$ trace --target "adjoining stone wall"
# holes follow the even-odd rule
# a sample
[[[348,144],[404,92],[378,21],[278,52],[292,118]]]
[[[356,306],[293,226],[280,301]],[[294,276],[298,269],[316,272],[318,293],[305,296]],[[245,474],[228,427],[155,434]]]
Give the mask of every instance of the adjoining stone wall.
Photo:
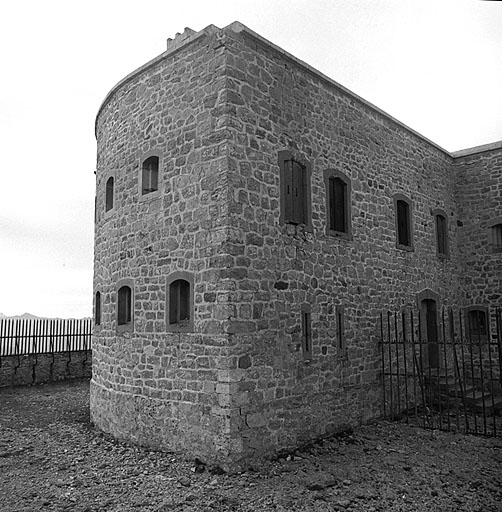
[[[461,151],[456,158],[454,170],[456,174],[460,224],[458,249],[461,255],[462,270],[460,286],[464,305],[500,306],[502,302],[502,250],[494,248],[490,239],[490,227],[495,219],[502,224],[502,143],[472,149],[470,154],[462,155]]]
[[[34,354],[19,356],[2,356],[0,359],[0,387],[17,386],[37,384],[62,380],[82,378],[90,378],[92,373],[92,352],[89,350],[85,351],[75,351],[70,353],[40,354]]]

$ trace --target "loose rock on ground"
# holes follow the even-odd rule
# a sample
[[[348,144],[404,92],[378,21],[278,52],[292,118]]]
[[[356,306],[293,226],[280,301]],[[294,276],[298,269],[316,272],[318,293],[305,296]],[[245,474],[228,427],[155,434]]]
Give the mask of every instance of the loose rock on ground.
[[[244,473],[232,475],[219,474],[199,461],[186,460],[178,454],[156,452],[116,441],[94,429],[89,420],[89,382],[82,380],[31,387],[0,389],[0,508],[1,512],[65,511],[86,512],[249,511],[437,511],[502,512],[502,440],[429,430],[402,423],[382,422],[315,444],[279,459],[254,464]]]

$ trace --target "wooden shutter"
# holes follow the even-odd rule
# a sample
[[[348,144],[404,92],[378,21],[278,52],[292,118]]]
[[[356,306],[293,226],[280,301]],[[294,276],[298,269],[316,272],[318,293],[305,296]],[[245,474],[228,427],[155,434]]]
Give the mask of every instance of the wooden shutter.
[[[189,284],[187,281],[181,280],[179,282],[179,320],[181,321],[188,320],[190,316],[189,299],[190,299],[189,294],[190,296]]]
[[[178,323],[178,313],[179,309],[178,307],[179,287],[178,285],[179,281],[175,281],[170,284],[169,291],[169,323],[174,324]]]
[[[303,166],[297,162],[292,161],[292,189],[293,193],[292,202],[292,223],[299,224],[305,223],[305,196],[304,173]]]
[[[285,203],[284,208],[284,222],[294,222],[293,213],[293,164],[292,160],[288,160],[284,162],[284,199]]]

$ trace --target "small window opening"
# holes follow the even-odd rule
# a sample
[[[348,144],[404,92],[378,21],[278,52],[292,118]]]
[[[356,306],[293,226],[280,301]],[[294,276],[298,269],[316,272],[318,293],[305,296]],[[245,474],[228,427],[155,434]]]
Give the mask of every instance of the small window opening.
[[[97,291],[95,297],[95,325],[100,325],[101,323],[101,295],[99,291]]]
[[[329,180],[329,219],[330,229],[336,231],[344,233],[348,233],[347,210],[347,185],[343,180],[338,177],[331,177]]]
[[[144,161],[142,165],[142,194],[144,195],[158,190],[159,161],[159,156],[151,156]]]
[[[105,210],[106,212],[110,211],[113,207],[114,201],[114,179],[115,178],[111,177],[107,180],[106,185],[106,189]]]
[[[182,325],[187,324],[190,319],[190,283],[182,279],[178,279],[170,284],[169,289],[169,324],[178,324]]]
[[[117,321],[118,325],[125,325],[131,323],[132,317],[131,303],[132,297],[132,292],[130,286],[122,286],[118,291],[118,312]]]
[[[397,229],[398,245],[407,247],[411,246],[411,237],[410,214],[410,210],[409,205],[406,201],[402,200],[396,200]]]
[[[488,334],[488,327],[486,311],[475,309],[469,311],[468,315],[469,327],[469,331],[471,338],[482,337],[486,337]]]
[[[303,354],[305,359],[312,359],[312,340],[311,317],[311,313],[307,312],[302,312],[302,348]]]
[[[437,214],[435,217],[436,221],[436,237],[437,251],[437,255],[445,257],[448,256],[448,239],[447,220],[445,216],[441,214]]]
[[[491,232],[492,244],[494,248],[498,249],[502,249],[502,223],[495,225],[491,227]]]

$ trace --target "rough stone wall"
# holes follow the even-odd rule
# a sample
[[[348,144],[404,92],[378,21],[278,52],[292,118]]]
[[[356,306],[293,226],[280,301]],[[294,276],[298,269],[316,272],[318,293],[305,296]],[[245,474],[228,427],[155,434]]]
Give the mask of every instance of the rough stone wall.
[[[158,448],[181,451],[214,460],[227,467],[247,458],[289,448],[380,415],[378,318],[381,310],[416,306],[418,293],[427,290],[439,297],[440,306],[458,305],[465,256],[461,256],[459,230],[463,221],[452,156],[242,26],[234,24],[222,30],[213,27],[196,34],[191,30],[169,44],[167,52],[121,82],[106,99],[97,117],[98,157],[94,287],[102,296],[102,323],[94,329],[94,373],[91,385],[91,411],[93,422],[113,435]],[[307,227],[280,223],[281,205],[279,151],[289,150],[311,166],[311,221]],[[351,237],[343,238],[328,234],[324,170],[342,171],[351,181]],[[167,279],[176,272],[187,272],[193,277],[194,301],[193,332],[169,332],[166,326]],[[412,203],[413,251],[396,248],[394,194],[404,194]],[[159,192],[141,198],[139,186],[141,160],[154,151],[160,158]],[[133,320],[128,329],[117,329],[117,289],[125,279],[133,288]],[[450,258],[439,258],[436,253],[434,211],[439,208],[447,215]],[[302,310],[312,312],[312,357],[306,359],[302,351]],[[105,213],[105,183],[111,175],[115,180],[114,209]],[[339,348],[338,312],[344,315],[345,347]]]
[[[4,356],[0,358],[0,387],[17,386],[43,383],[62,380],[78,378],[90,378],[92,371],[92,356],[91,351],[75,351],[70,353],[40,354],[34,354],[19,356]]]
[[[233,282],[221,282],[221,268],[229,266],[221,255],[228,238],[228,175],[226,167],[226,111],[224,50],[215,36],[208,33],[180,46],[175,44],[158,60],[124,82],[107,98],[97,118],[98,161],[96,179],[97,201],[94,290],[102,296],[102,322],[95,328],[93,341],[95,361],[91,386],[92,420],[101,428],[119,437],[159,448],[182,451],[224,460],[228,451],[228,347],[221,320],[228,318],[226,296]],[[166,279],[176,271],[193,275],[195,311],[193,332],[166,332]],[[141,197],[139,185],[142,159],[153,150],[160,156],[159,192]],[[133,319],[129,331],[117,329],[117,288],[122,279],[128,280],[133,290]],[[105,213],[105,184],[109,176],[115,176],[114,209]]]
[[[240,328],[229,340],[237,361],[235,393],[232,404],[247,455],[266,453],[270,449],[289,448],[342,427],[364,421],[379,414],[378,345],[379,328],[377,321],[381,309],[416,305],[416,293],[428,288],[440,295],[443,306],[457,303],[459,258],[456,247],[458,213],[455,203],[451,156],[343,92],[327,80],[243,31],[239,35],[228,31],[227,48],[228,91],[233,104],[229,167],[233,194],[230,208],[236,233],[233,263],[237,287],[234,294],[236,323]],[[278,152],[287,149],[311,164],[312,230],[289,224],[280,225],[280,183]],[[326,235],[327,216],[323,171],[327,168],[341,170],[352,180],[352,240]],[[393,194],[404,193],[413,202],[414,252],[396,249]],[[434,209],[442,208],[448,215],[451,258],[439,259],[436,255]],[[309,304],[312,312],[313,360],[305,362],[301,349],[301,304]],[[336,306],[344,307],[347,350],[337,351]]]
[[[502,302],[502,251],[494,249],[490,242],[490,221],[498,218],[502,223],[502,144],[493,144],[486,150],[456,157],[455,162],[455,170],[458,186],[459,220],[461,224],[459,231],[459,251],[461,255],[462,269],[460,286],[464,305],[500,306]]]

